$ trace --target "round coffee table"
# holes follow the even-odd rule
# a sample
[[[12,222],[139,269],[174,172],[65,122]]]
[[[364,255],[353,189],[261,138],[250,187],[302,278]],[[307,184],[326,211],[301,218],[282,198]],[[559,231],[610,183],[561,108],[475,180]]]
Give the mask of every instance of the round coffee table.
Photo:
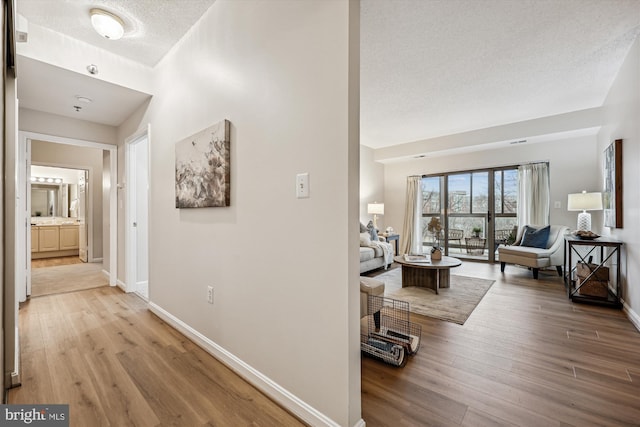
[[[401,264],[402,272],[402,287],[415,286],[429,288],[434,290],[437,295],[439,292],[439,288],[448,288],[450,280],[450,269],[462,265],[459,259],[443,255],[441,260],[433,260],[426,262],[405,260],[404,256],[395,256],[394,261]]]

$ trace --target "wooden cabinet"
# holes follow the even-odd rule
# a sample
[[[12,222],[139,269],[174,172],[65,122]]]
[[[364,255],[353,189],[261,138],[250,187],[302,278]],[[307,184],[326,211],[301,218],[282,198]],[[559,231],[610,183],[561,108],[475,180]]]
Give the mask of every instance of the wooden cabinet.
[[[31,259],[49,258],[53,257],[78,255],[79,251],[79,228],[77,224],[67,224],[63,225],[40,225],[31,227]]]
[[[59,226],[59,250],[70,250],[79,248],[79,227],[76,225],[72,225],[68,226]]]
[[[31,252],[38,252],[39,248],[39,231],[38,227],[33,227],[32,225],[31,230]]]
[[[43,227],[39,227],[39,242],[38,251],[41,252],[51,251],[55,251],[59,250],[59,226],[45,226]]]

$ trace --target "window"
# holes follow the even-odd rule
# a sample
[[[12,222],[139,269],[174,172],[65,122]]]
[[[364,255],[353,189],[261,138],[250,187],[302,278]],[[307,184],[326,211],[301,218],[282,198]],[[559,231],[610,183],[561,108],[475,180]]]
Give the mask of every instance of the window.
[[[449,173],[422,177],[422,193],[423,197],[422,212],[423,246],[444,245],[446,253],[455,256],[472,256],[475,258],[494,260],[495,249],[499,243],[506,243],[516,223],[518,180],[518,171],[516,167],[508,167]],[[428,231],[427,225],[436,216],[444,228],[438,237]],[[481,241],[485,250],[474,250],[472,255],[468,252],[469,243],[474,239]]]

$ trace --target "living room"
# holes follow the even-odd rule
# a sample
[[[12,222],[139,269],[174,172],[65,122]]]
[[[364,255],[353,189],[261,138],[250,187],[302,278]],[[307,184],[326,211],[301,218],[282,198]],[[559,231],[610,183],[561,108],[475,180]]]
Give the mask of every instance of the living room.
[[[373,218],[367,212],[367,203],[384,202],[384,214],[378,217],[378,228],[383,230],[390,226],[400,234],[404,226],[407,177],[414,175],[435,175],[443,173],[548,162],[550,187],[550,208],[549,223],[569,226],[572,231],[576,228],[577,212],[567,210],[567,196],[584,190],[601,192],[604,184],[604,150],[617,139],[623,139],[624,227],[618,228],[605,227],[602,209],[591,212],[594,231],[605,236],[610,236],[625,242],[626,255],[623,259],[623,280],[624,310],[640,330],[640,291],[634,287],[632,278],[640,268],[635,252],[634,244],[640,231],[633,220],[638,204],[638,195],[632,183],[637,182],[639,176],[636,164],[638,156],[637,95],[638,84],[637,78],[639,41],[635,40],[622,56],[624,62],[612,75],[616,78],[608,86],[601,105],[537,117],[532,119],[398,144],[389,144],[373,148],[367,146],[365,136],[361,148],[361,177],[360,220],[365,224]]]
[[[391,227],[401,236],[408,225],[405,220],[408,178],[524,165],[538,162],[549,163],[549,223],[576,229],[577,212],[567,208],[568,195],[582,191],[602,192],[604,187],[604,152],[616,140],[623,139],[623,228],[605,227],[603,210],[591,211],[593,231],[603,236],[623,242],[621,265],[621,310],[574,303],[568,300],[563,281],[552,268],[535,281],[527,268],[512,267],[500,274],[499,265],[466,260],[450,273],[495,280],[495,284],[478,305],[465,327],[419,317],[411,317],[423,327],[422,339],[430,348],[417,352],[400,374],[375,359],[363,359],[363,416],[377,426],[407,416],[402,425],[442,424],[447,425],[556,425],[561,422],[577,425],[624,425],[637,423],[639,404],[632,389],[623,390],[630,382],[638,365],[623,367],[618,358],[637,360],[640,324],[640,291],[635,284],[640,267],[637,242],[640,235],[636,213],[640,201],[637,192],[640,125],[640,42],[635,38],[629,41],[610,80],[606,83],[599,102],[561,111],[555,110],[557,103],[550,103],[548,112],[514,121],[497,119],[488,96],[488,126],[465,129],[466,106],[447,99],[430,99],[424,103],[459,107],[433,117],[405,112],[407,133],[419,128],[412,119],[419,116],[439,131],[440,122],[454,124],[452,133],[434,131],[424,124],[426,138],[394,139],[384,133],[389,122],[399,128],[392,98],[388,122],[374,125],[369,146],[362,135],[360,220],[364,225],[374,217],[367,212],[369,203],[384,203],[384,214],[376,216],[379,230]],[[393,89],[407,97],[407,105],[417,105],[406,86],[401,84]],[[405,401],[394,401],[394,388],[412,389]],[[380,269],[366,275],[383,280],[394,276]],[[496,82],[466,78],[465,90],[479,81],[488,86]],[[436,401],[448,410],[438,411],[423,401]],[[393,402],[379,410],[374,403],[386,400]],[[376,61],[376,72],[390,71]],[[492,390],[489,397],[474,393],[480,390]],[[472,97],[469,103],[477,107],[482,101]],[[511,61],[517,63],[521,58],[516,50]],[[377,104],[370,117],[382,110]],[[374,100],[377,94],[373,91],[366,96]],[[514,74],[501,81],[519,78]],[[515,112],[504,108],[505,116]],[[618,408],[610,413],[605,406]],[[574,80],[563,80],[569,87]],[[429,59],[438,64],[439,57]],[[393,56],[389,63],[399,62]]]

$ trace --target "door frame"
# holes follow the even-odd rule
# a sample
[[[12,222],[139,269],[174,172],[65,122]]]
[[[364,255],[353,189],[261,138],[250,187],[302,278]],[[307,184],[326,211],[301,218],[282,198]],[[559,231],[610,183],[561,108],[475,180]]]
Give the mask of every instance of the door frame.
[[[151,135],[150,123],[148,125],[131,135],[125,139],[125,166],[124,174],[125,180],[123,184],[125,191],[125,275],[125,292],[135,292],[138,290],[137,281],[137,229],[133,224],[136,219],[136,213],[135,174],[136,170],[135,153],[135,144],[144,138],[147,140],[147,182],[150,183],[151,169],[150,153]],[[150,193],[147,193],[147,227],[149,224]],[[148,232],[147,245],[147,255],[148,265],[150,265],[149,241],[151,237]],[[148,293],[145,298],[148,299]]]
[[[37,140],[55,143],[90,148],[96,148],[109,152],[110,169],[109,174],[109,219],[110,223],[109,242],[109,286],[115,286],[117,282],[117,146],[103,143],[25,131],[19,131],[19,147],[26,152],[26,161],[18,161],[19,177],[25,176],[25,182],[19,182],[20,203],[16,204],[16,228],[26,227],[25,232],[16,233],[18,237],[16,244],[16,265],[26,265],[26,261],[30,255],[30,239],[26,239],[27,234],[26,230],[30,230],[30,215],[27,211],[26,194],[27,190],[26,173],[28,167],[31,163],[31,140]],[[26,277],[27,273],[23,273],[25,279],[21,278],[15,282],[17,295],[26,299],[27,287],[30,283],[30,277]],[[17,161],[19,156],[15,156]]]

